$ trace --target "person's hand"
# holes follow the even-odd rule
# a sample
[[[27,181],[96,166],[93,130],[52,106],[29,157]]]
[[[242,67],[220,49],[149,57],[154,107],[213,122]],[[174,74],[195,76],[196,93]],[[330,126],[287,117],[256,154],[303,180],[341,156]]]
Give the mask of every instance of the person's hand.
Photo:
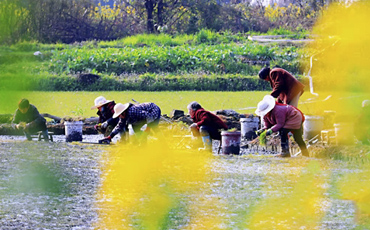
[[[101,126],[103,129],[107,128],[108,124],[108,122],[106,121],[102,123]]]
[[[102,139],[97,142],[100,144],[110,144],[111,140],[111,137],[109,136],[107,137]]]
[[[101,125],[102,124],[96,124],[94,127],[95,130],[98,130]]]
[[[197,126],[197,124],[196,123],[193,123],[188,127],[192,129],[192,128],[196,128]]]
[[[266,132],[266,136],[268,136],[272,134],[273,133],[272,129],[268,129]]]
[[[257,136],[258,136],[262,135],[260,134],[266,130],[264,129],[260,129],[256,131],[255,132]]]
[[[23,130],[27,128],[27,126],[25,122],[20,122],[20,123],[16,125],[16,129],[21,130]]]

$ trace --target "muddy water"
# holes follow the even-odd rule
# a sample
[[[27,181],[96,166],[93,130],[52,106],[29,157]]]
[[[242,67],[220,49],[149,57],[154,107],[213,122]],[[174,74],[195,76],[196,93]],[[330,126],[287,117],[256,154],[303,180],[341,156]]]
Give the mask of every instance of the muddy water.
[[[54,136],[55,142],[49,143],[34,141],[26,141],[23,136],[1,136],[0,152],[0,229],[91,229],[98,216],[94,206],[95,194],[100,182],[100,166],[101,158],[104,157],[105,148],[89,145],[64,142],[66,136]],[[86,137],[87,140],[94,141],[97,137]]]
[[[0,136],[0,229],[94,229],[94,225],[99,219],[96,203],[96,194],[101,183],[102,166],[107,160],[108,146],[73,143],[66,143],[64,135],[55,136],[53,143],[48,143],[33,141],[26,141],[24,136]],[[198,210],[208,216],[213,216],[222,222],[217,228],[222,229],[246,229],[245,223],[248,215],[260,201],[272,196],[281,196],[291,193],[294,186],[294,179],[304,170],[302,165],[306,165],[311,161],[315,161],[324,166],[321,170],[324,177],[329,178],[320,185],[326,189],[319,209],[324,213],[316,229],[351,229],[356,228],[355,205],[352,201],[339,199],[332,183],[340,178],[345,174],[360,170],[345,162],[299,157],[288,159],[276,159],[267,151],[262,154],[245,154],[241,156],[227,156],[214,154],[209,174],[212,179],[205,185],[199,196],[193,197],[192,202],[200,203],[207,199],[216,201],[217,209],[213,206],[208,209]],[[180,210],[169,215],[169,221],[173,224],[172,229],[182,229],[190,224],[190,218],[185,210]],[[94,142],[103,137],[98,135],[83,136],[83,141]],[[184,200],[178,200],[185,203],[187,198],[194,194],[184,194]],[[277,190],[279,185],[285,190]],[[196,226],[192,223],[194,228],[202,226]]]

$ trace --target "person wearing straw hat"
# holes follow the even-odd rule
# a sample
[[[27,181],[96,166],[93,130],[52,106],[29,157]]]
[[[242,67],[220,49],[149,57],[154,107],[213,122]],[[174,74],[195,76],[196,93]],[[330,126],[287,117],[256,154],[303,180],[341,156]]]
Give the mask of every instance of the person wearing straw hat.
[[[93,127],[99,132],[103,134],[105,135],[103,136],[108,136],[113,129],[118,123],[119,119],[117,118],[113,118],[115,102],[111,100],[106,100],[106,98],[102,96],[98,96],[94,101],[95,105],[91,107],[92,111],[94,109],[98,109],[97,114],[99,118],[98,124]]]
[[[101,143],[110,143],[113,137],[119,133],[123,133],[127,132],[129,123],[130,125],[131,123],[134,133],[139,136],[144,132],[140,129],[146,124],[147,126],[145,130],[144,130],[147,135],[150,131],[152,129],[156,130],[157,126],[158,126],[161,115],[161,109],[157,105],[153,103],[147,102],[148,103],[135,104],[129,103],[123,104],[118,102],[114,107],[114,111],[113,118],[119,118],[119,122],[110,134],[109,136],[99,141]]]
[[[290,157],[289,146],[289,138],[288,134],[290,131],[293,135],[294,139],[300,148],[303,156],[309,156],[308,150],[306,145],[302,138],[303,132],[302,124],[304,120],[304,116],[302,112],[294,106],[277,103],[274,98],[270,95],[265,95],[263,100],[258,103],[255,113],[263,119],[264,123],[264,128],[256,131],[257,135],[260,136],[270,135],[274,132],[279,132],[281,143],[281,153],[277,156],[282,157]]]
[[[363,144],[368,145],[370,145],[370,100],[364,100],[362,103],[362,109],[355,122],[354,129],[356,138]]]
[[[304,93],[304,85],[300,82],[290,73],[282,68],[276,67],[272,69],[268,67],[263,67],[259,72],[259,78],[269,82],[272,88],[272,91],[270,95],[277,99],[279,103],[288,104],[297,107],[300,96]]]

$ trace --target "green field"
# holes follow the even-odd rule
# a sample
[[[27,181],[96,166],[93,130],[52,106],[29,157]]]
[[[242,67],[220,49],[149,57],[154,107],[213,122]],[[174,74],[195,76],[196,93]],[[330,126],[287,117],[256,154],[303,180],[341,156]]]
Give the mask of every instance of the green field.
[[[208,110],[231,109],[235,110],[241,113],[252,113],[254,109],[243,109],[249,107],[255,107],[258,102],[266,93],[258,91],[254,92],[208,92],[186,91],[168,92],[170,91],[160,92],[144,92],[136,91],[114,92],[28,92],[18,94],[19,99],[24,96],[29,99],[31,104],[33,104],[39,109],[40,113],[47,113],[58,116],[68,116],[75,115],[87,117],[96,116],[96,110],[89,109],[94,105],[94,99],[101,95],[105,97],[109,100],[113,100],[117,103],[133,102],[132,99],[142,102],[153,102],[159,105],[162,110],[162,114],[169,114],[173,109],[177,109],[186,111],[186,106],[192,101],[198,101],[202,106]],[[17,104],[4,106],[2,113],[14,113]]]
[[[192,101],[197,101],[206,109],[212,111],[224,109],[232,109],[240,113],[248,114],[249,113],[254,113],[255,109],[249,107],[256,107],[257,103],[270,91],[229,92],[197,91],[175,91],[153,92],[131,91],[115,92],[111,91],[107,92],[82,92],[18,92],[13,97],[6,100],[9,103],[2,102],[0,114],[5,114],[14,113],[17,107],[17,101],[23,98],[27,98],[39,109],[40,113],[48,113],[57,116],[80,116],[87,117],[96,116],[96,110],[89,109],[94,105],[94,99],[101,95],[105,97],[109,100],[113,100],[117,103],[123,103],[130,102],[134,99],[140,102],[153,102],[159,105],[162,110],[162,114],[169,114],[174,109],[184,110],[187,114],[186,106]],[[355,92],[343,94],[341,93],[321,93],[317,98],[307,91],[301,97],[299,108],[306,114],[319,114],[326,110],[330,110],[339,111],[344,113],[355,114],[361,109],[361,101],[370,98],[370,95]],[[328,95],[332,95],[329,99],[325,100]]]

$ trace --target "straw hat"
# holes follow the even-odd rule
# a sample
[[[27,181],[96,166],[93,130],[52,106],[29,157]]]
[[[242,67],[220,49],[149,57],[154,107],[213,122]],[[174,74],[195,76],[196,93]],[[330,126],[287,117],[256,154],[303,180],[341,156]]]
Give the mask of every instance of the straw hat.
[[[108,103],[112,101],[113,100],[107,100],[102,96],[98,96],[100,97],[97,97],[94,101],[95,106],[91,107],[91,109],[97,109],[99,107],[103,106],[103,105]]]
[[[126,104],[118,103],[114,106],[114,112],[115,112],[112,117],[115,118],[117,117],[121,114],[126,110],[127,110],[130,104],[131,103],[124,103]]]
[[[266,115],[269,112],[275,107],[275,100],[271,95],[267,95],[265,96],[264,96],[263,100],[258,103],[257,108],[255,112],[257,115],[262,117]]]

